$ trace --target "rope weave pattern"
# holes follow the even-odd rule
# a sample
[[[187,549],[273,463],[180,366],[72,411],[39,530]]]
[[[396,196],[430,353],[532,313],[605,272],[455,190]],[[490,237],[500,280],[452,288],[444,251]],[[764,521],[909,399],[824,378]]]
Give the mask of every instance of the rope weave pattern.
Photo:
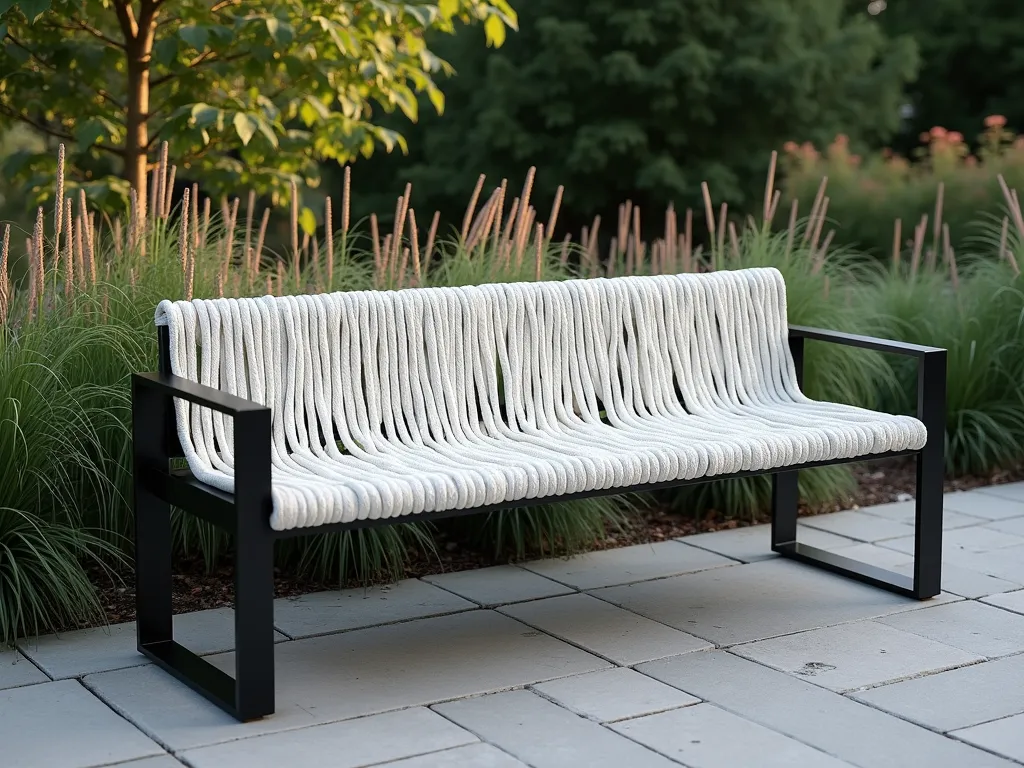
[[[169,326],[172,373],[272,407],[272,528],[279,530],[372,518],[384,518],[670,480],[695,478],[923,447],[927,430],[918,420],[808,399],[800,392],[788,346],[785,283],[774,268],[725,272],[295,296],[160,302],[155,322]],[[232,493],[234,486],[232,422],[221,415],[176,399],[178,433],[191,470],[200,481]]]

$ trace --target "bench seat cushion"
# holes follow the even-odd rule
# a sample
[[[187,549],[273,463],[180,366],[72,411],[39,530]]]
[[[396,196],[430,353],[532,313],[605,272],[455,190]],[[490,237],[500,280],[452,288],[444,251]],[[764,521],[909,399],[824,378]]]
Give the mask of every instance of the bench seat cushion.
[[[719,475],[921,448],[927,439],[925,427],[916,419],[812,400],[800,393],[788,345],[785,287],[781,274],[772,268],[728,272],[279,297],[161,302],[156,322],[169,326],[172,372],[272,407],[272,528],[279,530],[372,518],[386,518],[642,484]],[[179,439],[196,478],[230,493],[234,487],[231,421],[217,414],[176,400]]]

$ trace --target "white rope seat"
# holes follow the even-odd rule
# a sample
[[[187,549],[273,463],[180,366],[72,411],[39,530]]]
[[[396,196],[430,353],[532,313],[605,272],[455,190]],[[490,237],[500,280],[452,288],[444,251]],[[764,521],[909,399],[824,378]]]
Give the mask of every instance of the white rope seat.
[[[382,291],[359,291],[305,296],[160,302],[155,321],[169,328],[171,372],[272,408],[272,529],[281,530],[366,519],[388,518],[665,481],[692,479],[924,447],[927,429],[919,420],[809,399],[800,392],[788,345],[785,283],[777,269],[752,269],[728,272]],[[198,480],[229,493],[234,490],[231,419],[175,399],[178,434],[189,467]]]

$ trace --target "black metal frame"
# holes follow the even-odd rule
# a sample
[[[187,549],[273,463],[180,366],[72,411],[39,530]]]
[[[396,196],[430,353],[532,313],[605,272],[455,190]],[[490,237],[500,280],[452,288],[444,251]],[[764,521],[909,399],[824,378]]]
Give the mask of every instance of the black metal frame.
[[[270,529],[271,498],[270,471],[271,410],[259,404],[171,375],[167,328],[159,328],[160,372],[132,375],[134,509],[135,513],[138,649],[155,663],[240,720],[248,721],[274,713],[273,546],[278,538],[401,523],[403,519],[377,519],[283,531]],[[809,463],[784,468],[680,481],[671,481],[418,515],[418,520],[460,516],[595,496],[647,491],[720,479],[773,474],[771,548],[782,555],[920,600],[940,592],[946,350],[816,329],[790,327],[789,344],[801,380],[806,338],[918,357],[918,417],[929,430],[924,449]],[[829,465],[914,455],[917,460],[916,542],[913,578],[877,568],[797,542],[797,478],[800,470]],[[171,506],[199,516],[234,535],[235,573],[235,673],[232,677],[173,640],[171,591]],[[233,419],[236,492],[230,495],[197,481],[188,471],[171,471],[170,459],[182,456],[174,420],[174,397],[213,409]]]

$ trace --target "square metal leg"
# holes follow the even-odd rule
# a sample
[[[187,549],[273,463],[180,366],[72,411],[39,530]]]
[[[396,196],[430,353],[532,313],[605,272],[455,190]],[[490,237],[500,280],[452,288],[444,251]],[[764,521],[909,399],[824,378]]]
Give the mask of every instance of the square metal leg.
[[[246,413],[235,416],[235,461],[239,486],[234,496],[235,576],[235,674],[234,678],[173,640],[171,569],[172,543],[169,502],[162,498],[153,479],[168,473],[167,428],[172,416],[172,398],[137,381],[133,383],[133,472],[136,539],[136,601],[139,651],[181,681],[241,721],[253,720],[274,713],[273,538],[269,525],[270,501],[269,412]]]
[[[927,445],[916,455],[917,470],[916,475],[915,555],[913,577],[865,564],[839,554],[802,544],[797,541],[798,471],[779,472],[773,475],[772,506],[772,550],[787,557],[901,594],[923,600],[938,595],[941,589],[942,522],[945,425],[945,351],[940,350],[923,354],[918,371],[918,399],[917,416],[926,426],[928,433]],[[801,338],[793,351],[798,367],[802,364],[803,351]]]

